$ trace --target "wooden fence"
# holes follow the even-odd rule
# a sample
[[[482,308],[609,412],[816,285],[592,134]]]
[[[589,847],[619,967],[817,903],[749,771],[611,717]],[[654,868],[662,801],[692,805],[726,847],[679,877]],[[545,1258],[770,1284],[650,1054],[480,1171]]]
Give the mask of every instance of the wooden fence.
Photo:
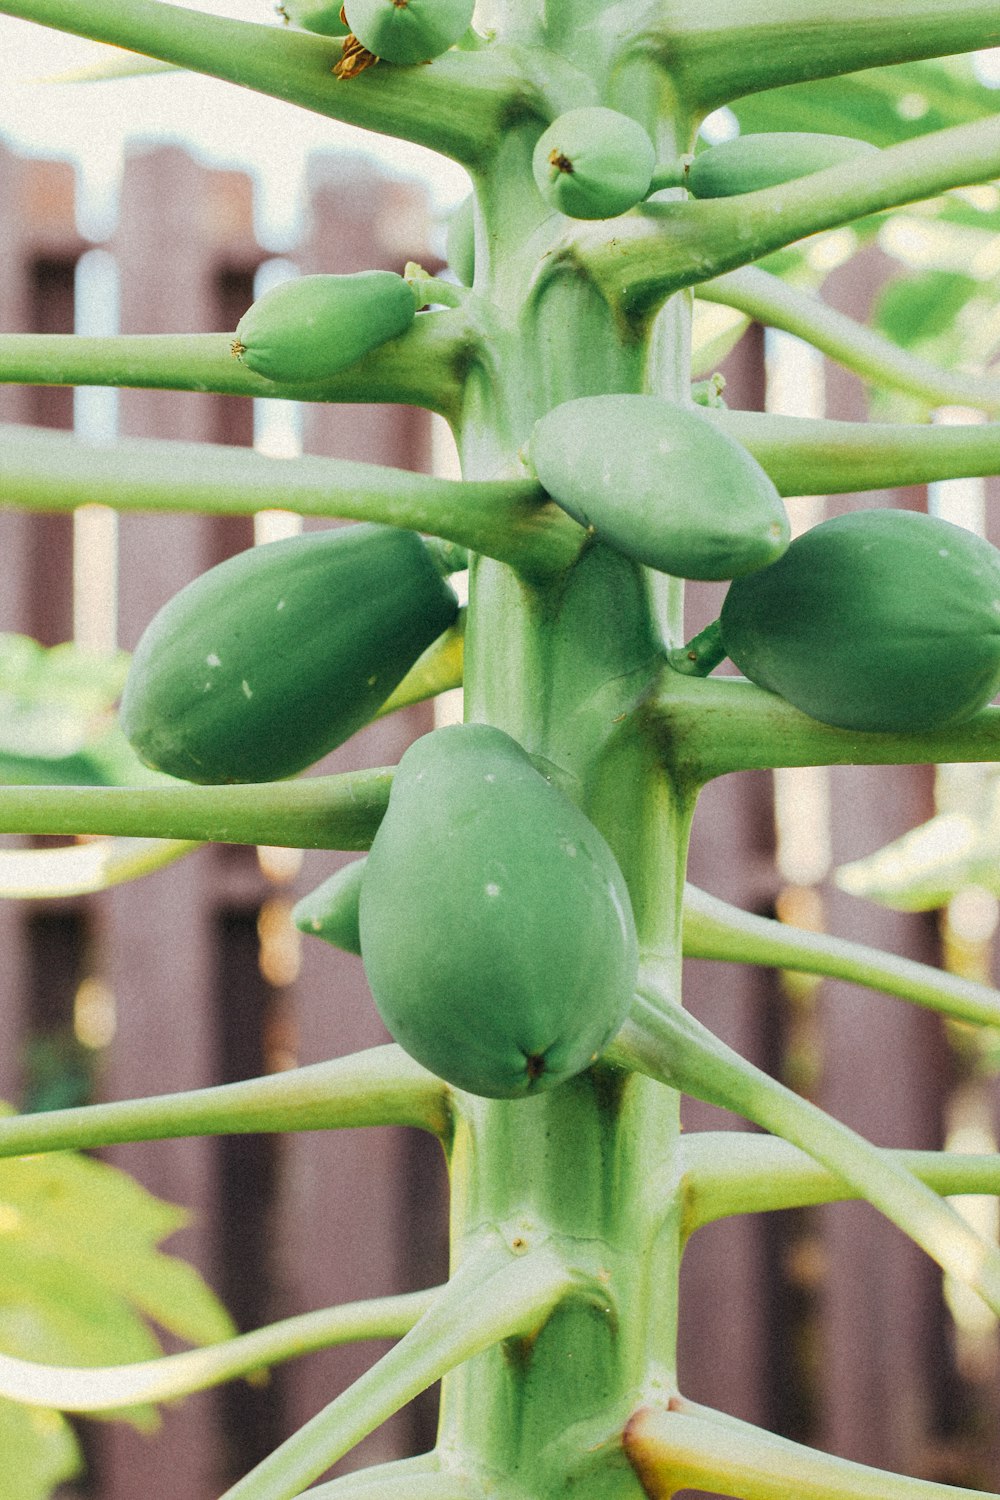
[[[83,984],[99,985],[116,1018],[114,1035],[83,1069],[100,1098],[130,1097],[232,1080],[348,1052],[385,1038],[356,961],[318,943],[296,944],[287,915],[293,900],[337,866],[338,855],[290,856],[230,847],[205,849],[178,865],[94,899],[0,904],[0,1093],[18,1102],[45,1102],[46,1063],[60,1057],[63,1086],[81,1059],[71,1020]],[[723,1222],[697,1233],[684,1264],[682,1383],[689,1395],[862,1461],[974,1485],[998,1487],[996,1353],[990,1338],[965,1330],[956,1342],[935,1269],[871,1211],[848,1205]],[[414,1132],[375,1130],[133,1145],[111,1155],[157,1193],[192,1208],[195,1222],[170,1243],[200,1266],[244,1327],[338,1301],[429,1284],[444,1274],[445,1186],[436,1151]],[[177,148],[158,148],[128,160],[115,235],[98,248],[76,233],[72,170],[63,163],[24,160],[0,148],[0,329],[72,331],[86,256],[118,291],[122,332],[229,330],[252,299],[254,276],[270,255],[254,239],[250,179],[199,165]],[[794,985],[770,972],[692,961],[688,1001],[719,1034],[883,1144],[938,1146],[945,1134],[955,1069],[942,1027],[926,1012],[840,984]],[[777,868],[773,782],[764,772],[725,777],[707,790],[696,821],[691,877],[706,889],[760,912],[783,910],[912,955],[934,959],[937,927],[928,918],[900,918],[839,895],[823,879],[829,866],[875,848],[931,812],[931,771],[850,768],[782,785],[785,851],[796,839],[817,858]],[[314,1354],[274,1373],[267,1386],[240,1385],[170,1406],[153,1440],[117,1425],[83,1423],[89,1476],[63,1494],[87,1500],[209,1500],[366,1367],[377,1348]],[[426,212],[420,193],[341,159],[321,158],[312,170],[307,231],[291,258],[304,271],[350,271],[425,256]],[[249,521],[128,515],[117,524],[117,635],[130,648],[155,609],[192,576],[252,539]],[[0,626],[56,644],[74,633],[74,522],[1,510]],[[312,406],[301,413],[303,445],[309,451],[422,468],[431,460],[431,425],[415,410]],[[239,398],[125,390],[116,401],[121,433],[244,444],[254,441],[252,404]],[[330,770],[392,762],[432,718],[420,707],[369,728],[324,764]],[[67,427],[93,418],[69,390],[0,388],[0,419]],[[429,1444],[434,1403],[425,1399],[372,1436],[351,1463],[380,1461]],[[732,405],[763,405],[763,339],[752,331],[726,366]],[[861,416],[863,394],[849,376],[827,372],[830,414]],[[831,283],[844,308],[862,303],[879,270]],[[737,1127],[721,1111],[686,1105],[688,1129]],[[709,619],[718,591],[692,589],[691,626]]]

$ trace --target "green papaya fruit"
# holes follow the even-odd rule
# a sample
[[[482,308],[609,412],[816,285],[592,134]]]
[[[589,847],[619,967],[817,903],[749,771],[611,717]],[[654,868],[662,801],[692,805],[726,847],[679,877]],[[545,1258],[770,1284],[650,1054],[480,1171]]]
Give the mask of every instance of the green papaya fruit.
[[[776,693],[817,720],[843,728],[875,732],[931,730],[968,719],[991,700],[1000,687],[1000,552],[975,534],[943,520],[907,510],[871,509],[849,513],[819,524],[795,540],[777,563],[730,585],[719,621],[726,652],[747,678]]]
[[[446,244],[446,262],[462,285],[473,286],[475,267],[475,207],[474,196],[471,192],[456,207],[448,220]]]
[[[415,65],[439,56],[464,36],[472,22],[475,0],[345,0],[345,14],[351,31],[369,52],[385,61],[400,65]]]
[[[408,330],[418,309],[417,297],[408,282],[394,272],[373,270],[344,275],[320,274],[300,277],[273,287],[254,302],[239,321],[232,345],[233,354],[258,375],[277,382],[290,383],[322,380],[345,369],[382,344]]]
[[[732,578],[772,563],[788,546],[789,522],[776,487],[753,456],[694,409],[652,395],[620,393],[577,398],[552,409],[535,425],[527,452],[540,482],[559,506],[620,552],[651,567],[681,577],[705,580]]]
[[[588,220],[616,217],[642,201],[649,193],[656,163],[653,144],[644,128],[629,116],[601,106],[590,106],[568,111],[557,118],[541,135],[533,152],[533,173],[539,192],[550,206],[571,217]]]
[[[879,148],[866,141],[846,136],[807,132],[762,132],[737,137],[708,148],[692,157],[685,171],[683,183],[696,198],[715,198],[736,195],[782,184],[808,174],[877,152]]]
[[[366,974],[381,1016],[394,1039],[418,1061],[458,1088],[489,1097],[515,1098],[552,1086],[585,1069],[620,1028],[632,997],[637,967],[637,941],[627,887],[609,846],[579,808],[538,771],[525,751],[504,732],[481,723],[440,728],[413,744],[399,761],[386,813],[368,857],[360,898],[360,939]]]
[[[292,911],[292,918],[297,928],[304,933],[317,936],[341,950],[360,955],[359,906],[361,885],[367,861],[363,856],[344,865],[313,891],[297,902]]]
[[[157,612],[135,649],[119,710],[125,734],[144,763],[171,776],[202,783],[251,782],[286,778],[316,761],[368,722],[427,646],[453,621],[459,605],[417,533],[384,526],[354,525],[310,533],[248,549],[200,575]]]
[[[289,23],[317,34],[338,37],[347,36],[349,28],[342,18],[342,0],[282,0],[277,9]]]

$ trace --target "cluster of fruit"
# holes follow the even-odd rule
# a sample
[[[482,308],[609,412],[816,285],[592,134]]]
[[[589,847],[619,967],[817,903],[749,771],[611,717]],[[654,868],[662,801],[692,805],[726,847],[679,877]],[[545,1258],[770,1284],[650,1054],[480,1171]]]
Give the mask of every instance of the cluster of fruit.
[[[717,627],[718,647],[752,680],[816,719],[851,731],[898,732],[961,722],[987,703],[1000,686],[1000,553],[970,533],[925,515],[895,510],[862,510],[819,525],[793,542],[780,492],[755,457],[690,404],[622,392],[569,400],[542,415],[525,446],[525,461],[544,492],[595,540],[643,566],[677,577],[731,583]],[[299,903],[299,926],[361,954],[377,1005],[391,1033],[415,1058],[458,1087],[489,1096],[518,1098],[585,1069],[622,1025],[635,985],[639,947],[626,883],[607,843],[581,810],[540,772],[524,748],[489,724],[434,730],[405,753],[370,854]],[[135,652],[120,710],[124,729],[143,761],[169,775],[204,783],[275,781],[308,768],[373,718],[423,652],[453,623],[459,606],[434,553],[415,531],[365,524],[317,532],[246,551],[197,578],[156,615]],[[765,188],[873,150],[860,141],[824,136],[745,137],[659,167],[645,129],[619,112],[595,106],[563,113],[539,137],[532,165],[543,202],[572,219],[598,219],[625,213],[665,186],[708,198]],[[390,271],[304,277],[277,287],[255,302],[236,327],[232,353],[263,379],[287,387],[328,380],[410,329],[421,303],[411,283]],[[460,42],[471,22],[472,0],[345,0],[283,0],[286,18],[402,67],[421,62]],[[474,232],[467,210],[452,241],[461,280],[474,281]]]

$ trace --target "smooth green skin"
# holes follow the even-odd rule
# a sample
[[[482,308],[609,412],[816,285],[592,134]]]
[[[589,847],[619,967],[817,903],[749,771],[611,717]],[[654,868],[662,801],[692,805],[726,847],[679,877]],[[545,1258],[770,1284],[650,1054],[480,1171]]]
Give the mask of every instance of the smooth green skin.
[[[395,1040],[420,1063],[459,1088],[491,1098],[515,1098],[557,1085],[587,1067],[621,1026],[631,999],[639,957],[628,889],[606,842],[574,803],[541,775],[525,752],[507,735],[489,725],[467,724],[439,729],[417,741],[400,760],[386,814],[369,854],[361,886],[359,928],[365,971],[381,1016]]]
[[[160,610],[142,636],[131,663],[120,710],[123,730],[145,763],[166,774],[199,783],[272,781],[290,776],[315,762],[368,722],[424,650],[455,619],[458,603],[416,533],[362,524],[316,532],[248,549],[198,577]]]
[[[684,169],[683,184],[697,198],[727,197],[778,185],[820,170],[875,153],[879,149],[866,141],[840,135],[805,132],[762,132],[740,136],[715,145],[697,154]]]
[[[538,139],[531,164],[536,186],[549,206],[570,217],[589,220],[617,217],[643,200],[649,192],[655,165],[655,148],[643,127],[629,116],[601,105],[570,110],[558,117]]]
[[[232,348],[234,355],[256,374],[283,384],[320,381],[343,371],[387,341],[408,331],[418,307],[413,291],[403,278],[390,271],[372,270],[343,275],[320,274],[301,277],[274,287],[253,303],[237,324]]]
[[[878,733],[939,728],[963,722],[987,705],[1000,687],[1000,552],[967,530],[921,513],[898,510],[856,511],[820,524],[796,540],[775,566],[731,585],[720,618],[725,651],[746,676],[823,723]]]
[[[475,0],[347,0],[345,11],[351,31],[371,53],[387,62],[405,66],[418,64],[439,56],[463,37],[472,22]]]
[[[339,949],[357,955],[361,954],[359,915],[361,885],[367,860],[363,858],[344,865],[314,890],[297,902],[292,912],[293,921],[301,932],[317,936]]]
[[[534,426],[528,456],[542,485],[560,506],[602,540],[637,561],[662,572],[689,579],[714,580],[736,577],[777,561],[789,543],[789,521],[776,487],[754,458],[720,428],[707,423],[697,409],[641,394],[612,394],[579,398],[554,408]]]
[[[339,37],[347,35],[349,28],[341,19],[342,0],[282,0],[277,9],[291,24],[316,34]]]

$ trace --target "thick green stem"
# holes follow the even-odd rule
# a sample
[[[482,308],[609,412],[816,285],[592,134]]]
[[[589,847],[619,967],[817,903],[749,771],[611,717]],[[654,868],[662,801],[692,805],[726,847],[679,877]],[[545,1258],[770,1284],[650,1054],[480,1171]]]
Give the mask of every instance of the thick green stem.
[[[1000,422],[960,425],[911,425],[838,421],[706,408],[702,415],[746,447],[769,474],[782,495],[831,494],[933,483],[943,479],[997,475],[1000,470]]]
[[[440,1290],[430,1290],[358,1302],[293,1317],[221,1343],[137,1363],[91,1369],[42,1364],[0,1354],[0,1397],[34,1406],[81,1412],[109,1411],[138,1404],[171,1400],[321,1349],[364,1340],[402,1337],[430,1307]]]
[[[688,884],[685,891],[683,942],[686,957],[755,964],[845,979],[859,985],[895,995],[944,1014],[976,1024],[994,1026],[1000,1024],[1000,991],[933,967],[838,938],[823,932],[813,932],[745,912]]]
[[[730,306],[766,325],[794,334],[873,384],[909,392],[933,406],[953,404],[969,406],[996,415],[1000,414],[1000,380],[995,374],[943,369],[896,345],[882,335],[823,303],[817,296],[786,283],[758,266],[746,266],[697,285],[697,298]]]
[[[497,556],[526,572],[561,572],[578,556],[587,539],[584,530],[548,500],[537,483],[526,479],[459,481],[375,465],[313,456],[301,456],[294,463],[237,447],[145,439],[122,439],[112,447],[91,447],[62,432],[14,426],[0,429],[0,502],[31,510],[66,511],[91,502],[131,511],[186,511],[215,514],[250,514],[261,509],[282,508],[302,515],[374,521],[428,532],[487,555]]]
[[[307,402],[377,402],[416,405],[451,418],[459,408],[463,370],[475,349],[475,335],[462,312],[437,312],[418,317],[406,334],[392,339],[327,381],[306,383],[277,383],[254,373],[232,354],[233,333],[99,335],[0,333],[0,383],[190,390],[268,399],[290,399]]]
[[[161,0],[19,0],[0,0],[0,12],[138,52],[285,100],[326,116],[423,144],[470,166],[492,153],[505,118],[517,104],[527,112],[532,102],[532,90],[508,61],[492,52],[452,52],[423,67],[373,67],[356,80],[338,81],[330,70],[342,54],[339,41],[292,30],[230,19],[172,5]]]
[[[750,93],[800,81],[828,77],[876,66],[952,54],[998,45],[1000,28],[994,0],[848,0],[836,6],[826,0],[718,0],[710,6],[663,4],[663,20],[647,37],[682,97],[694,110],[706,111]]]
[[[575,234],[561,252],[566,269],[583,267],[611,304],[632,320],[642,320],[675,290],[708,280],[819,231],[843,225],[864,216],[937,195],[953,187],[986,182],[1000,174],[1000,116],[996,115],[886,148],[877,154],[820,171],[782,185],[732,197],[700,201],[651,203],[615,223],[615,236],[609,240],[604,229]]]
[[[378,768],[294,781],[223,786],[198,786],[178,783],[152,787],[91,787],[5,786],[0,789],[0,831],[7,833],[106,834],[229,843],[351,850],[368,849],[387,806],[392,769]]]
[[[860,1196],[842,1178],[825,1169],[803,1151],[778,1137],[732,1131],[706,1131],[686,1134],[682,1144],[685,1238],[703,1225],[731,1215],[794,1208],[849,1200]],[[940,1195],[1000,1195],[1000,1156],[894,1149],[883,1153]]]
[[[676,1398],[666,1407],[644,1407],[634,1414],[625,1433],[625,1448],[650,1500],[667,1500],[679,1490],[708,1490],[740,1500],[976,1500],[983,1492],[913,1478],[859,1464],[777,1437],[755,1426]]]
[[[447,1141],[452,1128],[449,1088],[392,1044],[324,1062],[221,1086],[133,1100],[117,1101],[23,1115],[0,1116],[0,1158],[68,1149],[83,1150],[127,1142],[181,1137],[349,1128],[389,1124],[423,1129]]]
[[[695,679],[667,669],[662,677],[660,694],[650,705],[650,713],[659,723],[665,760],[679,777],[697,784],[737,770],[816,765],[879,764],[929,764],[955,762],[993,762],[1000,756],[1000,707],[987,707],[963,724],[926,733],[882,734],[838,729],[809,718],[777,696],[739,677]]]

